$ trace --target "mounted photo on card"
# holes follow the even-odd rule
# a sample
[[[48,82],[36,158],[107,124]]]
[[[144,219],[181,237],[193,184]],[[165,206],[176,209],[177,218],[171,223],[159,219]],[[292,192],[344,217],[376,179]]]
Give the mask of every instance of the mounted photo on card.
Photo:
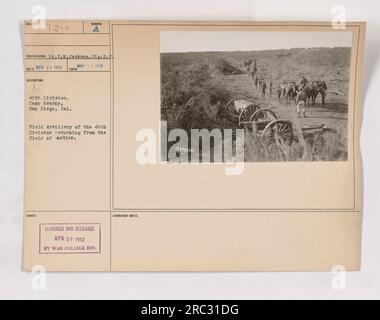
[[[236,22],[56,20],[47,22],[43,29],[36,29],[30,21],[25,22],[24,51],[25,81],[25,199],[24,268],[31,271],[36,264],[50,271],[326,271],[338,265],[352,271],[360,269],[361,213],[361,177],[360,142],[361,107],[360,88],[364,47],[365,22],[347,22],[344,27],[325,22]]]

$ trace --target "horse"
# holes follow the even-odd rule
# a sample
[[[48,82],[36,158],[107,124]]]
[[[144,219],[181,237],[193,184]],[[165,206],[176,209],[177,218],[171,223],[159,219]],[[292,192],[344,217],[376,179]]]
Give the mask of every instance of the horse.
[[[322,102],[323,106],[325,104],[325,100],[327,88],[327,85],[325,81],[318,80],[312,82],[312,89],[311,87],[312,93],[311,97],[312,103],[312,105],[315,105],[316,98],[320,92],[322,98]]]
[[[298,88],[298,84],[297,86],[296,83],[292,81],[293,82],[289,82],[286,87],[285,98],[286,96],[285,105],[285,106],[289,106],[292,99],[295,103]]]

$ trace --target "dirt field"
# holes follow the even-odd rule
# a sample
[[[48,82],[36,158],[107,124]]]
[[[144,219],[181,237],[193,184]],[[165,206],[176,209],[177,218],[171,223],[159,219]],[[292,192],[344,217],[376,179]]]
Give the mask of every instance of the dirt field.
[[[161,53],[161,110],[162,120],[168,120],[168,128],[182,128],[186,130],[206,128],[238,128],[236,121],[225,109],[226,102],[233,98],[243,98],[253,102],[263,108],[268,108],[275,112],[279,119],[289,120],[297,127],[324,124],[329,130],[319,137],[318,142],[319,154],[310,154],[310,150],[316,148],[308,142],[307,146],[296,138],[292,144],[290,154],[285,158],[292,161],[303,160],[347,160],[347,102],[349,74],[350,48],[311,48],[307,49],[274,50],[250,52],[205,52],[183,53]],[[280,84],[290,81],[294,81],[298,83],[303,75],[310,81],[323,79],[327,85],[326,105],[322,105],[320,94],[316,100],[316,105],[306,108],[306,118],[297,118],[296,106],[292,101],[290,106],[285,107],[285,99],[279,101],[277,97],[277,89]],[[264,78],[267,84],[272,80],[273,84],[272,94],[267,91],[265,97],[261,96],[260,88],[256,88],[244,64],[250,58],[257,59],[257,75]],[[250,161],[271,161],[286,160],[275,158],[251,155]],[[316,144],[314,139],[311,144]]]

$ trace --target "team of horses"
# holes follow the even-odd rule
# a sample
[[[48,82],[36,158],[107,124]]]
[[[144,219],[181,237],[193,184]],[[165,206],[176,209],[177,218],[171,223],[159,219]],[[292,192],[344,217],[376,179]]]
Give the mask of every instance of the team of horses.
[[[285,106],[289,106],[293,100],[297,107],[298,116],[302,116],[305,117],[305,111],[306,107],[310,106],[310,100],[312,105],[315,105],[316,99],[319,93],[321,96],[323,106],[325,102],[327,87],[326,81],[320,80],[312,81],[310,85],[304,77],[298,85],[295,81],[285,82],[279,85],[277,92],[278,99],[280,103],[284,98],[285,102]],[[262,76],[259,80],[256,60],[252,59],[244,61],[244,65],[255,86],[260,88],[261,94],[265,97],[266,84]],[[272,91],[272,82],[270,79],[270,94]]]
[[[325,104],[325,100],[327,88],[327,85],[325,81],[318,80],[316,81],[312,81],[310,86],[309,84],[300,85],[293,81],[286,83],[281,84],[278,89],[277,93],[278,99],[281,103],[281,99],[285,99],[285,106],[289,106],[292,100],[294,101],[297,107],[297,112],[299,116],[301,115],[305,116],[305,108],[310,106],[310,103],[315,106],[316,99],[319,93],[321,96],[323,105]]]

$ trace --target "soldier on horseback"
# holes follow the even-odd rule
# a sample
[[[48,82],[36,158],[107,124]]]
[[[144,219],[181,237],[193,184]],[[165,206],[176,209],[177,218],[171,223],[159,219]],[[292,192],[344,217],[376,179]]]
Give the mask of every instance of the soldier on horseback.
[[[301,81],[300,79],[299,86],[302,88],[306,88],[308,85],[308,81],[305,76],[302,76]]]

